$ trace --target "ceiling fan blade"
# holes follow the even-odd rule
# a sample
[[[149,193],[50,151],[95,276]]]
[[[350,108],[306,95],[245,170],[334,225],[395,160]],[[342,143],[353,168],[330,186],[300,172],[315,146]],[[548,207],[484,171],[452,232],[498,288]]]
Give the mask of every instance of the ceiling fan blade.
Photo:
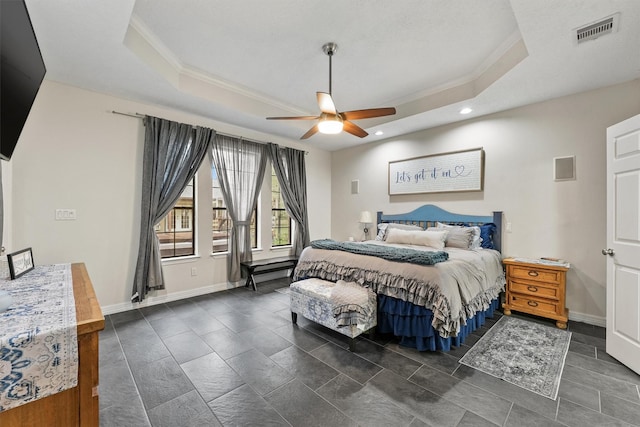
[[[318,126],[317,124],[316,124],[299,139],[306,139],[310,137],[319,131]]]
[[[333,114],[337,114],[336,108],[332,98],[329,93],[321,92],[317,92],[317,99],[320,110],[325,113]]]
[[[343,122],[343,129],[344,131],[361,138],[365,137],[369,134],[366,131],[357,125],[349,121],[345,120]]]
[[[378,108],[358,110],[349,111],[340,113],[340,114],[344,120],[354,120],[387,116],[396,114],[396,109],[392,107],[387,107],[383,108]]]
[[[268,117],[265,119],[270,120],[311,120],[318,119],[321,117],[317,116],[295,116],[291,117]]]

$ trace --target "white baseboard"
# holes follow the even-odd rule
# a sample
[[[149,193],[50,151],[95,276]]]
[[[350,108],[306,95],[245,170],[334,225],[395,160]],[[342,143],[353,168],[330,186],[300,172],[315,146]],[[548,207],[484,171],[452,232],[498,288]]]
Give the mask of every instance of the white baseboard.
[[[169,293],[157,296],[151,296],[147,298],[140,303],[133,303],[131,302],[115,304],[101,307],[103,314],[108,315],[131,310],[164,303],[193,297],[230,289],[237,287],[242,286],[244,282],[240,283],[236,286],[233,286],[226,282],[184,291],[182,291]]]
[[[606,317],[595,316],[571,311],[569,313],[569,320],[572,320],[589,324],[602,327],[606,327]]]

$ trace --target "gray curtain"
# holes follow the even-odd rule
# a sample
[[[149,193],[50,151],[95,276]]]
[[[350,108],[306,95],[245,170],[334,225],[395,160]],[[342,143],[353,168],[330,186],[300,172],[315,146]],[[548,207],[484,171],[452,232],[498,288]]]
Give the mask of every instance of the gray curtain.
[[[241,262],[252,260],[250,226],[251,215],[256,205],[264,175],[267,158],[267,149],[266,145],[229,136],[217,135],[211,148],[212,162],[216,170],[228,215],[232,222],[231,232],[229,238],[228,271],[228,279],[231,283],[241,280]]]
[[[0,161],[0,245],[1,249],[0,251],[0,255],[4,255],[3,236],[3,228],[4,214],[3,195],[2,172],[2,161]]]
[[[190,180],[194,177],[207,152],[215,133],[212,129],[192,126],[145,115],[143,120],[145,125],[145,136],[142,183],[141,221],[139,250],[131,298],[133,302],[139,302],[143,300],[150,289],[164,289],[164,280],[158,239],[153,227],[172,209]]]
[[[287,147],[280,147],[276,144],[268,143],[270,157],[280,186],[282,195],[286,210],[290,216],[296,223],[296,230],[293,248],[295,255],[299,256],[303,249],[310,244],[308,221],[307,200],[306,171],[305,166],[305,152]]]

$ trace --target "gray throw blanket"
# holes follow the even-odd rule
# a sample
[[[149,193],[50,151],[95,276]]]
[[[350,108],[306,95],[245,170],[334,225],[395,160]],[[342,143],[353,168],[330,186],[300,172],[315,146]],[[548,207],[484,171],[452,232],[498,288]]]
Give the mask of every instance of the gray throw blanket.
[[[437,263],[447,261],[449,256],[447,252],[441,251],[422,251],[406,248],[388,247],[372,244],[367,244],[352,242],[340,242],[330,239],[312,240],[311,245],[315,249],[338,250],[363,255],[373,256],[385,259],[390,261],[403,262],[422,265],[433,265]]]

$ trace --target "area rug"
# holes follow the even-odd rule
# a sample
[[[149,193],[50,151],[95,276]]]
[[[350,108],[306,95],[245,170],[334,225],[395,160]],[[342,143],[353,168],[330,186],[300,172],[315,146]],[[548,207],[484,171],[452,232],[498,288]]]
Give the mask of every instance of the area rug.
[[[571,332],[508,316],[502,316],[488,332],[460,359],[460,363],[523,388],[556,401],[562,373],[571,338]]]

